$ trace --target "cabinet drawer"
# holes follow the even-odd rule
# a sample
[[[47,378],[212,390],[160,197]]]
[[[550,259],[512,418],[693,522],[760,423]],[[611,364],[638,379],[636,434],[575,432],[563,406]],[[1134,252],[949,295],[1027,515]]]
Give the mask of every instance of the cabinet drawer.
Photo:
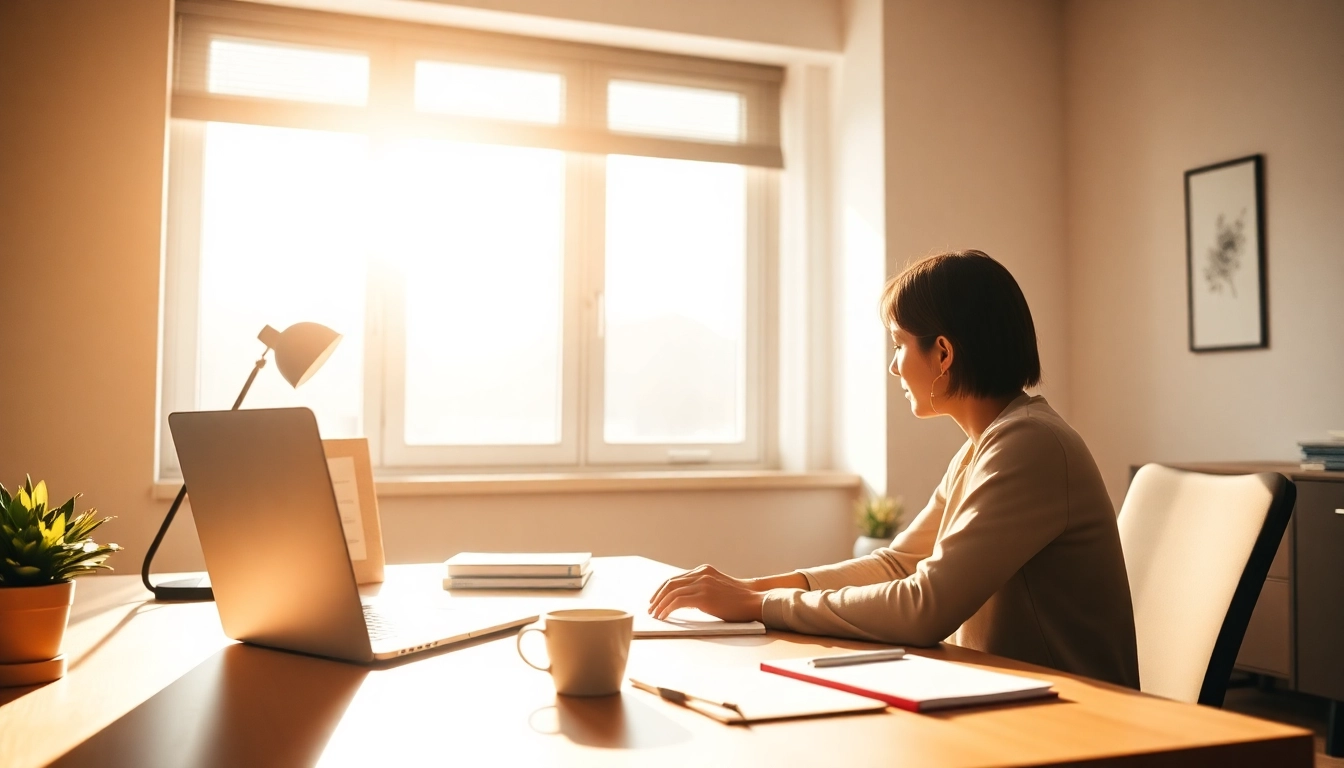
[[[1295,511],[1295,584],[1297,604],[1297,655],[1298,689],[1304,692],[1344,701],[1344,483],[1317,481],[1298,481]]]
[[[1285,679],[1291,679],[1292,662],[1291,657],[1290,593],[1288,581],[1270,579],[1265,582],[1248,625],[1236,662],[1237,668],[1260,673],[1265,673]]]

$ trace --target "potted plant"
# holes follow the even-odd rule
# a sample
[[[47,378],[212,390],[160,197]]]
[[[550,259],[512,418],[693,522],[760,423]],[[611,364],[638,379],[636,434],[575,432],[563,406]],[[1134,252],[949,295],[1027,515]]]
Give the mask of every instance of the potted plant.
[[[95,544],[90,535],[110,518],[97,518],[94,508],[75,515],[76,495],[58,507],[49,507],[46,483],[33,484],[30,477],[12,494],[0,483],[0,685],[30,685],[58,679],[65,674],[65,663],[61,648],[74,594],[73,578],[111,567],[103,563],[119,546],[115,544]]]
[[[857,501],[854,506],[856,518],[860,531],[853,548],[853,557],[861,557],[890,544],[896,532],[899,521],[903,513],[903,501],[886,496],[868,496]]]

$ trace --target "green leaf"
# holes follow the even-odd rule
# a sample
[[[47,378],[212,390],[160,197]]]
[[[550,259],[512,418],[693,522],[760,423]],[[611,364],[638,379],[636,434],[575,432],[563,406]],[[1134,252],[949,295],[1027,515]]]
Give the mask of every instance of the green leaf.
[[[45,482],[33,484],[30,476],[26,476],[24,485],[11,496],[6,489],[5,503],[0,503],[0,586],[18,586],[54,583],[74,577],[112,568],[104,563],[111,554],[121,549],[117,544],[97,544],[90,534],[111,518],[99,518],[94,508],[75,515],[78,493],[56,508],[47,508],[50,498]]]

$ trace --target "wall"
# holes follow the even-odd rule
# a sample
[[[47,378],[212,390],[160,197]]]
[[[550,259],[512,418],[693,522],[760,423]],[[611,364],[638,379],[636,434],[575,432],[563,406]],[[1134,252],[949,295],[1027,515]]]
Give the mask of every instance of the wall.
[[[1267,0],[1134,0],[1124,3],[1077,0],[1067,5],[1066,26],[1069,305],[1074,423],[1089,441],[1117,504],[1124,494],[1128,465],[1150,461],[1296,459],[1296,440],[1324,438],[1324,430],[1344,428],[1344,252],[1344,218],[1344,5],[1334,0],[1271,2]],[[1197,354],[1188,351],[1183,172],[1195,167],[1256,153],[1264,153],[1269,349]]]
[[[135,573],[169,502],[150,497],[154,468],[164,167],[172,0],[4,0],[0,7],[0,274],[4,277],[6,309],[0,321],[0,425],[0,480],[10,486],[26,472],[47,480],[54,494],[85,493],[84,502],[118,518],[102,531],[127,549],[111,561],[120,573]],[[603,493],[383,499],[381,509],[390,562],[443,558],[460,548],[580,547],[602,554],[646,554],[688,567],[708,559],[743,575],[779,571],[842,558],[852,542],[848,489]],[[189,515],[183,515],[169,533],[155,567],[161,571],[201,568],[200,554]]]
[[[883,27],[885,31],[886,264],[889,277],[921,257],[946,250],[978,248],[1000,261],[1013,273],[1025,293],[1037,329],[1044,379],[1040,392],[1067,418],[1071,408],[1065,288],[1063,110],[1063,29],[1061,4],[1055,0],[988,3],[975,0],[892,0],[885,4]],[[922,508],[965,436],[950,418],[915,420],[895,378],[887,376],[887,463],[890,493],[904,496],[912,513]],[[872,350],[870,364],[881,369],[889,362],[890,344]],[[874,306],[868,316],[878,324]]]
[[[8,0],[0,4],[0,260],[6,307],[0,325],[0,425],[0,481],[10,487],[26,473],[48,480],[53,494],[86,493],[84,501],[120,518],[105,529],[112,540],[143,548],[152,532],[150,486],[154,467],[162,207],[172,0]],[[123,570],[133,570],[131,558],[121,554],[115,563]]]

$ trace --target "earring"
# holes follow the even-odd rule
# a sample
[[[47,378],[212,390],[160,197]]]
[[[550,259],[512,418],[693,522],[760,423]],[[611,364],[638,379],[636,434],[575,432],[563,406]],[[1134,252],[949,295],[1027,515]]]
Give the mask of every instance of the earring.
[[[934,385],[936,385],[937,381],[941,379],[947,375],[947,371],[943,371],[931,384],[930,399],[930,405],[935,414],[939,414],[934,403]]]

